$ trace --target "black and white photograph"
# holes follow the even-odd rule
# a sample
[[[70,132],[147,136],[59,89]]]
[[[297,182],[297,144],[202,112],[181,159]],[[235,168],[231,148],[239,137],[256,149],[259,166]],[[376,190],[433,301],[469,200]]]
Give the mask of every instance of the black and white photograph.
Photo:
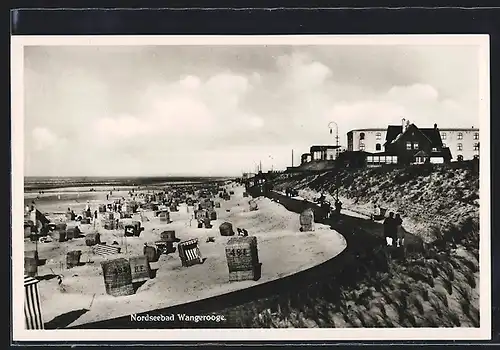
[[[184,340],[306,339],[310,340],[451,339],[488,339],[491,331],[490,272],[490,188],[489,36],[481,35],[367,35],[361,36],[202,36],[28,37],[12,38],[12,180],[13,332],[18,340]]]

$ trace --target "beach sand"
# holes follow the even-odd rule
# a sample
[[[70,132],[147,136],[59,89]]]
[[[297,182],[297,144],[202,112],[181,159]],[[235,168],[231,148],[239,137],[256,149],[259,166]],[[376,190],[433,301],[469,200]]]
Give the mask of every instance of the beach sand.
[[[84,309],[89,310],[70,325],[75,325],[133,314],[190,302],[250,287],[287,276],[312,267],[333,258],[345,249],[346,241],[341,235],[324,225],[315,224],[315,232],[299,232],[299,215],[288,211],[281,205],[263,197],[256,198],[259,210],[249,211],[249,198],[243,197],[244,188],[235,185],[229,189],[235,192],[228,201],[216,198],[221,204],[221,208],[216,208],[218,219],[212,222],[213,229],[197,228],[196,220],[192,220],[193,208],[183,204],[179,206],[179,211],[170,213],[172,223],[160,223],[151,211],[143,211],[141,224],[145,228],[139,237],[123,237],[123,230],[105,230],[97,225],[102,241],[110,245],[115,241],[121,246],[121,254],[105,257],[92,254],[91,248],[86,246],[84,237],[64,242],[37,243],[40,259],[46,259],[46,264],[38,267],[38,276],[42,277],[39,287],[44,321],[48,322],[61,315]],[[144,243],[152,243],[160,239],[160,233],[167,229],[176,231],[176,236],[182,240],[198,238],[201,255],[206,258],[205,263],[183,268],[177,252],[161,256],[159,261],[151,264],[158,268],[156,277],[147,281],[131,296],[114,297],[106,294],[100,262],[107,259],[142,255]],[[257,236],[259,260],[262,264],[262,277],[257,281],[230,282],[225,254],[225,246],[230,237],[220,236],[219,225],[226,221],[232,223],[235,231],[237,227],[246,229],[250,236]],[[106,202],[106,192],[89,192],[77,194],[73,191],[60,191],[43,195],[37,202],[37,208],[55,221],[69,207],[79,214],[89,200],[93,212],[97,205]],[[65,265],[66,253],[72,250],[82,250],[81,262],[85,265],[67,269]],[[84,234],[93,231],[93,225],[78,225]],[[25,239],[25,251],[35,250],[35,244]],[[127,196],[126,192],[113,192],[113,197]],[[58,279],[50,275],[62,275],[62,285],[58,285]],[[214,237],[216,242],[206,242],[208,237]],[[133,220],[141,220],[140,213]],[[76,225],[69,222],[68,226]]]

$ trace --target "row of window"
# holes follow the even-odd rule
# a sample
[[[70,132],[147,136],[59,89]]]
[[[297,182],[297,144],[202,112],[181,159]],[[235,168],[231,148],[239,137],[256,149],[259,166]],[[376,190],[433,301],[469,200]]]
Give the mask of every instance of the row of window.
[[[376,135],[376,140],[381,140],[382,135],[381,132],[377,132]],[[463,133],[461,132],[460,131],[457,135],[457,139],[460,140],[464,139],[463,138]],[[441,135],[442,140],[446,140],[447,139],[447,135],[446,132],[442,132]],[[477,132],[475,132],[473,136],[474,140],[479,140],[479,133]],[[361,141],[365,139],[365,133],[361,132],[359,137]]]
[[[474,143],[473,146],[473,150],[475,151],[479,151],[479,143]],[[458,151],[462,151],[463,149],[463,145],[462,143],[458,143],[457,145],[457,149]],[[446,147],[446,145],[447,144],[443,143],[443,147]]]
[[[381,140],[381,136],[382,136],[381,132],[377,132],[376,135],[376,140]],[[359,138],[360,140],[364,140],[365,138],[365,133],[363,132],[361,132]]]
[[[460,131],[457,135],[457,139],[460,140],[464,139],[463,138],[463,133],[461,132]],[[479,133],[477,132],[475,132],[473,136],[474,141],[475,140],[479,140]],[[442,140],[446,140],[447,138],[447,134],[444,132],[441,133],[441,138]]]
[[[418,150],[419,148],[419,144],[420,143],[416,142],[407,141],[406,144],[406,149],[409,150]],[[366,147],[364,143],[360,142],[359,147],[360,151],[364,151]],[[458,152],[463,150],[463,146],[462,142],[457,144],[457,148]],[[479,151],[479,143],[474,143],[473,147],[474,151]],[[375,147],[376,152],[381,150],[381,144],[377,143]],[[432,151],[437,151],[437,148],[433,146]],[[445,143],[443,143],[443,147],[447,147]]]
[[[369,155],[366,159],[367,159],[367,163],[374,164],[397,164],[397,156],[380,156],[372,155],[374,156]]]
[[[364,149],[366,148],[364,143],[362,142],[360,142],[359,147],[360,150],[362,151],[366,150]],[[382,148],[380,143],[377,143],[375,146],[375,150],[377,151],[381,151],[381,147]]]

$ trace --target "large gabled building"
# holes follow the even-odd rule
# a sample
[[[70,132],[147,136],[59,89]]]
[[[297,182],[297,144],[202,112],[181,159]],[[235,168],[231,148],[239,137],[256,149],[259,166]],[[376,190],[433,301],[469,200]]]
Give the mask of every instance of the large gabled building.
[[[407,123],[403,125],[389,125],[386,134],[386,139],[384,145],[384,153],[387,161],[387,156],[397,156],[396,163],[406,165],[412,164],[433,163],[448,163],[451,159],[451,154],[449,149],[443,145],[437,124],[432,128],[419,128],[414,124]],[[394,158],[391,158],[390,163],[394,163]],[[377,152],[372,155],[377,155]]]
[[[441,138],[443,147],[448,147],[451,153],[452,161],[470,160],[479,157],[480,139],[479,129],[474,127],[469,128],[439,128]],[[397,135],[406,121],[403,119],[402,125],[394,125],[393,128],[376,128],[356,129],[352,130],[347,133],[347,151],[362,151],[372,153],[384,151],[384,145],[388,137],[392,139],[394,131]]]

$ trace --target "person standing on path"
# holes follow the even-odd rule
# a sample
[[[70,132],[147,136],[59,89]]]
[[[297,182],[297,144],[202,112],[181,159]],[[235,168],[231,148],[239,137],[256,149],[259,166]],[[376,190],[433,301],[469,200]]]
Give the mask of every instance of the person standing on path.
[[[402,224],[403,221],[400,215],[401,214],[396,214],[395,220],[396,236],[396,243],[397,247],[402,247],[404,243],[404,238],[405,234]]]
[[[395,222],[394,213],[390,212],[388,217],[384,220],[383,224],[384,228],[384,237],[386,241],[387,246],[392,246],[393,244],[394,234]]]
[[[375,204],[374,209],[374,211],[372,215],[372,220],[380,220],[381,218],[381,209],[379,205]]]

